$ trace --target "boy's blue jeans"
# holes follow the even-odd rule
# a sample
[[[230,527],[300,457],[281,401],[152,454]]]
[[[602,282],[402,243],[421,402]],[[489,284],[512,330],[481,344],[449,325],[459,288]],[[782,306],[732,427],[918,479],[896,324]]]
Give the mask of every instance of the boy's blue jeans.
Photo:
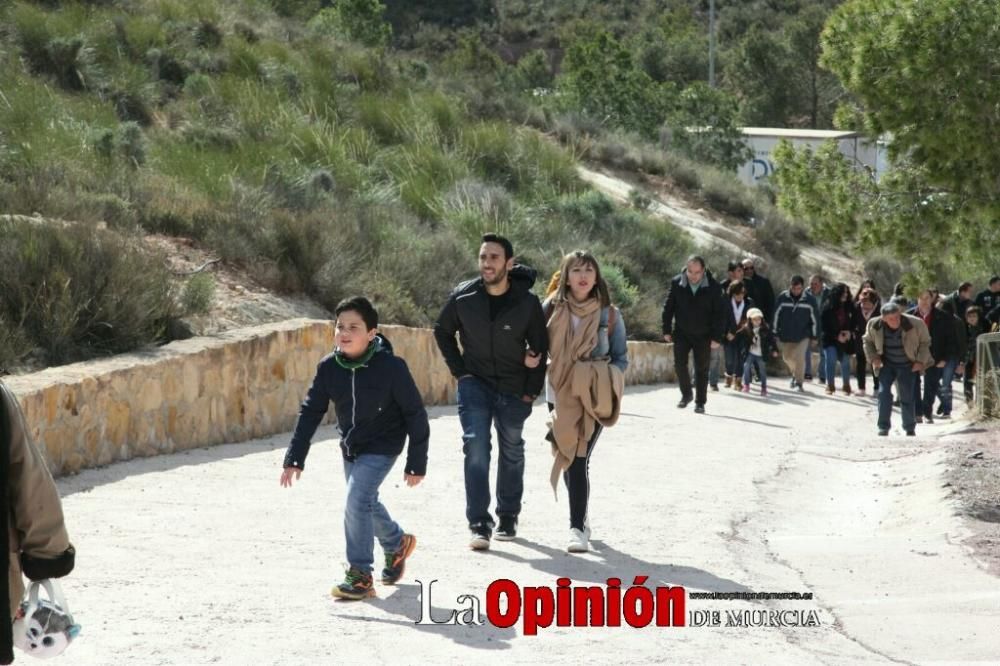
[[[463,432],[464,471],[466,495],[466,515],[470,527],[481,524],[493,526],[494,522],[489,514],[490,494],[491,427],[495,425],[498,437],[499,453],[496,488],[496,515],[517,516],[520,512],[523,492],[524,454],[523,425],[532,412],[532,405],[524,402],[519,396],[499,392],[473,375],[459,380],[457,388],[458,413]]]
[[[347,487],[344,521],[348,564],[353,568],[366,573],[371,573],[374,560],[374,541],[376,537],[385,551],[392,553],[400,547],[403,531],[391,517],[378,498],[379,487],[394,465],[397,456],[371,454],[358,454],[353,461],[344,460],[344,468]]]

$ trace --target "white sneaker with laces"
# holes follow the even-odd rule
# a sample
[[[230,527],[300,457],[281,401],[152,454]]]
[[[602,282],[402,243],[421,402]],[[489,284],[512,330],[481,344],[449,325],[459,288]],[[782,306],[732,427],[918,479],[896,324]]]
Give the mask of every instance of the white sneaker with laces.
[[[584,533],[580,530],[575,528],[571,528],[569,542],[567,546],[567,551],[571,553],[584,553],[589,551],[589,545],[588,540]]]

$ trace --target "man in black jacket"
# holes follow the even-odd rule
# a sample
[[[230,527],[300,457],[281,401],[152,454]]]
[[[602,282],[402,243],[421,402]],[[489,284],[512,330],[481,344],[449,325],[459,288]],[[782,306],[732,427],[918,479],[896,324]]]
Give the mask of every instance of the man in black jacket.
[[[771,322],[772,318],[775,299],[774,289],[770,281],[758,272],[757,262],[751,258],[743,259],[744,279],[747,297],[753,300],[758,308],[763,312],[766,322]]]
[[[990,278],[988,288],[980,292],[975,299],[975,304],[980,307],[982,315],[986,315],[991,312],[994,308],[1000,307],[1000,276],[995,275]]]
[[[677,407],[684,408],[692,401],[692,389],[688,363],[689,354],[693,351],[695,368],[695,413],[703,413],[706,400],[711,351],[720,347],[725,323],[721,287],[707,272],[704,260],[699,256],[693,256],[688,259],[685,270],[673,279],[662,312],[663,340],[674,343],[674,362],[682,397]]]
[[[930,349],[934,362],[926,368],[923,378],[923,390],[921,396],[921,383],[919,375],[914,380],[914,399],[917,423],[933,423],[933,408],[935,399],[940,397],[949,417],[951,410],[951,383],[960,359],[960,346],[955,318],[950,314],[935,307],[935,298],[930,289],[924,289],[918,297],[917,304],[908,314],[921,318],[927,326],[931,340]],[[948,380],[947,395],[941,396],[942,380]]]
[[[530,290],[535,280],[535,271],[526,267],[514,265],[513,247],[508,239],[494,234],[483,235],[479,256],[480,277],[460,284],[451,294],[435,325],[435,338],[450,371],[458,381],[457,399],[463,434],[465,461],[466,515],[471,533],[470,547],[476,550],[488,550],[494,524],[490,512],[490,487],[491,427],[496,426],[499,452],[496,488],[497,540],[510,540],[515,537],[523,490],[524,456],[523,424],[532,411],[532,404],[544,387],[545,362],[532,369],[525,367],[525,352],[544,356],[548,349],[546,324],[540,302]],[[456,341],[456,332],[461,343],[461,352]]]

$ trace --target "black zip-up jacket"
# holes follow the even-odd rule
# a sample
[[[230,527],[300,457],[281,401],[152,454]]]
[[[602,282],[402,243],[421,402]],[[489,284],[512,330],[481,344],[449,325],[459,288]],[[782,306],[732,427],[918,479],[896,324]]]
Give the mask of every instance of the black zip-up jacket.
[[[706,271],[702,279],[703,283],[696,293],[692,293],[685,270],[673,278],[662,312],[662,328],[664,336],[679,334],[695,337],[706,337],[713,341],[721,343],[724,337],[725,315],[723,309],[724,304],[720,284]]]
[[[430,431],[427,414],[420,394],[404,360],[393,355],[391,345],[380,334],[376,339],[376,351],[366,363],[354,369],[346,369],[338,360],[336,351],[320,360],[312,386],[302,404],[292,439],[284,460],[284,466],[302,469],[314,435],[332,401],[335,407],[341,450],[345,459],[353,461],[359,453],[398,456],[402,451],[404,442],[409,435],[405,473],[418,476],[425,476]]]
[[[976,297],[974,303],[980,307],[981,312],[980,317],[982,318],[995,308],[1000,307],[1000,292],[993,293],[989,287],[981,291]]]
[[[760,328],[762,358],[766,361],[770,359],[773,352],[778,350],[777,342],[770,328],[765,321],[762,321]],[[744,352],[749,353],[752,345],[754,332],[752,322],[746,320],[737,332],[737,339],[741,340],[744,346]]]
[[[953,360],[961,361],[960,355],[961,351],[961,344],[959,340],[955,322],[957,318],[934,307],[931,311],[931,317],[928,329],[931,340],[930,351],[935,363],[942,361]],[[917,308],[913,308],[907,313],[922,319]]]
[[[505,307],[497,313],[495,320],[491,321],[489,297],[481,277],[461,283],[450,295],[435,324],[434,333],[437,344],[453,376],[474,375],[498,391],[519,396],[537,397],[544,389],[545,362],[532,370],[524,366],[526,347],[543,355],[548,352],[548,338],[545,319],[539,299],[530,291],[535,282],[536,272],[528,267],[517,265],[509,273],[510,289]],[[456,341],[456,332],[461,343],[461,352]]]

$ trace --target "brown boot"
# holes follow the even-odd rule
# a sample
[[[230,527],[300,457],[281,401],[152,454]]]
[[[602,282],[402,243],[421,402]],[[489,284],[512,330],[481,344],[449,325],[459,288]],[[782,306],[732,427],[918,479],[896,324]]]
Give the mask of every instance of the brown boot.
[[[833,395],[835,392],[835,388],[834,384],[830,383],[828,383],[826,389],[826,394],[829,395]]]
[[[730,388],[732,386],[733,382],[733,377],[730,375],[726,375],[725,380],[725,386],[726,388]]]
[[[843,393],[848,396],[852,395],[852,390],[849,383],[843,386]]]
[[[742,390],[742,378],[737,376],[733,380],[734,384],[733,388],[738,391]]]

